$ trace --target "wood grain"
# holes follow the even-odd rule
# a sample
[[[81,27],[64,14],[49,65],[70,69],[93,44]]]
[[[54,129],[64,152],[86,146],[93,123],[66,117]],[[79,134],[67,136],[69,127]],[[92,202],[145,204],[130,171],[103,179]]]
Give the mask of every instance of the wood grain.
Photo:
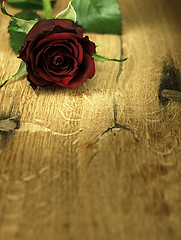
[[[0,240],[35,240],[39,239],[50,240],[121,240],[159,240],[181,239],[181,133],[181,107],[180,102],[181,82],[180,78],[181,64],[181,35],[180,31],[181,21],[180,11],[181,7],[181,2],[176,0],[133,0],[119,0],[123,18],[123,36],[109,35],[89,34],[91,39],[96,42],[100,54],[113,58],[128,57],[127,61],[122,64],[109,62],[101,63],[96,63],[96,74],[94,78],[87,81],[83,86],[73,89],[54,88],[33,90],[25,79],[18,79],[8,82],[0,91],[0,236]],[[9,19],[1,14],[0,21],[1,30],[0,39],[0,81],[2,82],[16,71],[19,61],[9,46],[9,39],[7,28]],[[68,1],[58,1],[55,14],[66,7]],[[14,9],[8,8],[9,13],[17,13]]]

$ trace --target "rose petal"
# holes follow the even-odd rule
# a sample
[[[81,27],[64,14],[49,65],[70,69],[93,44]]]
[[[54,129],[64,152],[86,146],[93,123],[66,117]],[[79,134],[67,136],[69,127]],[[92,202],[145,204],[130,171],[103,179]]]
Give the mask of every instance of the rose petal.
[[[56,33],[49,35],[43,38],[39,41],[38,40],[38,44],[36,44],[36,48],[34,45],[34,49],[36,49],[43,44],[46,43],[50,42],[51,43],[52,41],[65,40],[71,40],[75,42],[77,38],[82,40],[83,38],[84,37],[71,33]]]
[[[76,34],[66,33],[61,33],[59,34],[53,34],[46,37],[38,42],[38,43],[34,49],[34,51],[46,43],[51,42],[52,46],[53,45],[52,40],[53,42],[56,38],[56,42],[53,44],[57,43],[58,40],[70,40],[69,45],[74,51],[75,56],[76,60],[78,58],[78,63],[80,64],[82,62],[83,54],[83,49],[81,45],[77,40],[76,38],[81,39],[82,41],[83,37],[75,35]],[[28,55],[30,51],[29,52],[30,47],[27,51],[28,52],[27,56]],[[70,42],[73,41],[73,43]],[[78,56],[77,55],[78,53]]]
[[[91,57],[95,52],[96,54],[96,50],[95,43],[94,43],[90,41],[88,36],[85,36],[83,40],[82,39],[81,43],[83,47],[84,52],[90,55]]]
[[[47,85],[47,81],[46,81],[39,76],[35,76],[31,68],[29,66],[27,69],[29,79],[37,85],[39,86],[43,86]]]
[[[83,63],[79,70],[79,71],[71,80],[68,84],[64,84],[62,80],[62,82],[56,82],[56,84],[66,87],[76,87],[83,84],[86,80],[88,78],[92,78],[94,76],[95,72],[95,63],[92,57],[91,58],[88,54],[84,54]]]
[[[59,26],[69,31],[66,32],[68,32],[72,31],[70,30],[75,31],[75,33],[79,35],[83,35],[83,28],[79,25],[75,24],[73,21],[66,19],[51,19],[51,21],[55,24],[53,25]]]
[[[68,74],[67,70],[63,70],[58,72],[49,71],[49,69],[47,68],[43,68],[43,70],[40,68],[38,68],[38,73],[39,71],[40,76],[48,81],[57,82],[61,81],[65,83],[67,83],[74,77],[78,70],[78,68],[75,68],[70,72]]]
[[[72,21],[67,19],[52,19],[46,20],[48,19],[42,19],[44,20],[39,20],[32,28],[29,32],[27,36],[26,37],[25,41],[28,41],[34,39],[37,35],[44,34],[45,30],[47,32],[52,32],[56,26],[57,26],[64,29],[67,32],[72,32],[79,35],[83,35],[83,31],[82,27],[76,24]]]

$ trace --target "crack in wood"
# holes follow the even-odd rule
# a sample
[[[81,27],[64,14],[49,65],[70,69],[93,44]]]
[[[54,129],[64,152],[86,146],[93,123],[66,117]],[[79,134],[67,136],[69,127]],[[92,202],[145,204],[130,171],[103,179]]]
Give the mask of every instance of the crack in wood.
[[[114,118],[114,123],[116,126],[117,120],[117,106],[115,98],[115,96],[113,96],[113,104]]]
[[[122,72],[122,62],[120,62],[119,67],[119,68],[116,78],[116,83],[115,88],[113,94],[113,103],[114,119],[114,125],[118,124],[117,123],[117,106],[115,96],[116,87],[119,80],[119,78]],[[120,38],[120,57],[122,60],[123,56],[123,41],[121,36]]]
[[[113,94],[113,106],[114,122],[114,126],[109,128],[103,132],[100,136],[100,137],[109,132],[113,130],[114,129],[118,130],[119,132],[122,129],[126,130],[131,131],[135,140],[136,141],[138,142],[139,140],[135,135],[134,131],[132,130],[128,127],[124,125],[118,123],[117,120],[117,105],[115,95],[116,87],[118,82],[123,69],[122,67],[123,65],[122,61],[121,63],[120,61],[119,68],[116,78],[116,82],[115,87]],[[123,59],[123,40],[121,36],[120,39],[120,58]],[[97,142],[96,140],[95,144]]]
[[[98,135],[95,140],[95,141],[92,142],[87,145],[86,148],[92,147],[94,144],[98,143],[101,138],[107,133],[112,132],[114,130],[118,131],[118,132],[122,130],[120,129],[130,131],[132,133],[133,137],[137,143],[138,142],[140,141],[133,130],[128,127],[127,126],[116,123],[115,125],[107,129],[103,132]]]
[[[129,131],[133,134],[134,139],[138,142],[140,140],[135,136],[135,132],[131,129],[128,127],[127,126],[116,123],[114,126],[107,129],[99,136],[102,136],[107,133],[111,131],[111,133],[114,129],[120,131],[121,129]]]
[[[122,72],[122,68],[123,62],[120,62],[119,67],[118,73],[116,77],[116,83],[118,83],[119,79],[120,76]],[[123,40],[121,36],[120,38],[120,50],[121,48],[120,55],[120,59],[123,59]]]
[[[115,129],[115,130],[119,130],[120,131],[122,129],[130,131],[133,131],[131,129],[123,125],[117,124],[115,124],[115,126],[109,128],[104,131],[101,135],[102,136],[107,133]]]

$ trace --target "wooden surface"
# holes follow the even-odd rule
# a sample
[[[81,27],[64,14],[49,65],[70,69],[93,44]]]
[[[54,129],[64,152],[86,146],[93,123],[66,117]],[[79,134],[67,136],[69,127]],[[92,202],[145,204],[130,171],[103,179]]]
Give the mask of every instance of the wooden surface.
[[[125,63],[96,63],[96,75],[82,86],[74,89],[38,89],[34,91],[25,79],[12,80],[0,90],[0,240],[7,240],[128,240],[160,240],[181,239],[181,107],[180,102],[181,82],[180,78],[181,62],[181,34],[180,30],[181,22],[181,2],[176,0],[120,0],[123,19],[123,36],[90,34],[90,38],[99,46],[99,53],[108,57],[129,57]],[[19,63],[9,45],[9,37],[7,33],[8,17],[0,15],[0,69],[1,83],[17,70]],[[67,5],[67,1],[58,1],[55,15]],[[7,8],[12,13],[16,13],[15,9]]]

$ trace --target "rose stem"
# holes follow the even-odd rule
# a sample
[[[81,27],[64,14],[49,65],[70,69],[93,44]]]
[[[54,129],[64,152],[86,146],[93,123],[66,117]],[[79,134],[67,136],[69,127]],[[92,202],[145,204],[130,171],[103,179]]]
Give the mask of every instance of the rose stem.
[[[43,4],[44,14],[46,19],[51,19],[52,17],[52,9],[50,0],[43,0]]]

